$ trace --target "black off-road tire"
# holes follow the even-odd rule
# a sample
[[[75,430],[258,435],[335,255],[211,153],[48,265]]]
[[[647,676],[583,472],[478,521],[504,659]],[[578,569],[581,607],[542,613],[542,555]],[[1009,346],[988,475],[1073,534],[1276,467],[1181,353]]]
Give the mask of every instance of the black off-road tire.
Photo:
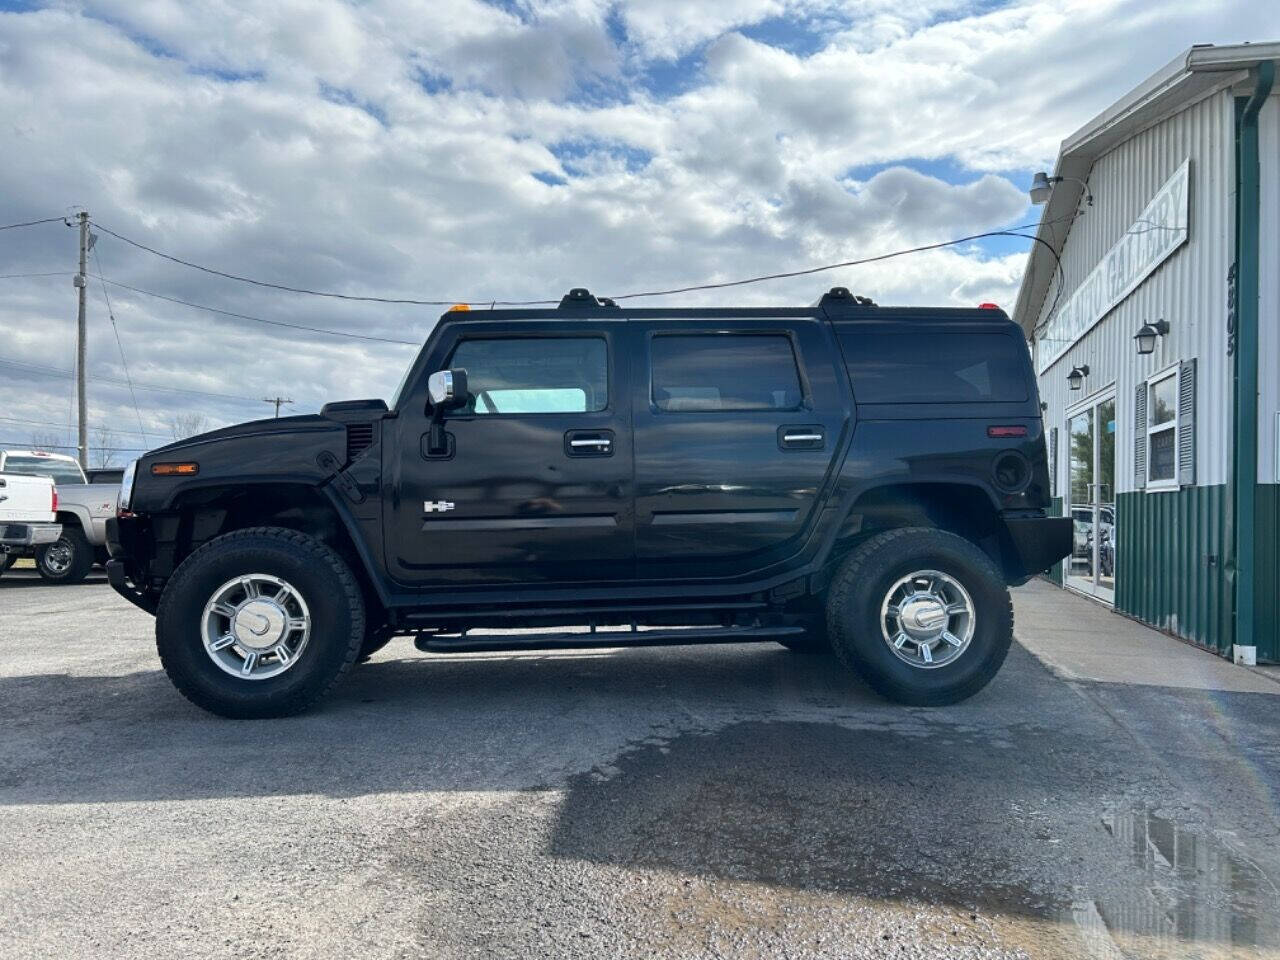
[[[18,558],[16,553],[6,553],[0,553],[0,576],[15,564]]]
[[[1012,640],[1013,620],[1011,600],[1003,576],[987,554],[968,541],[951,533],[927,528],[901,528],[878,534],[859,544],[843,562],[832,583],[827,602],[827,624],[833,650],[842,663],[859,673],[878,694],[894,702],[918,706],[939,706],[957,703],[974,695],[990,682],[1004,661]],[[954,578],[966,589],[974,605],[974,632],[968,646],[951,662],[929,670],[913,666],[898,658],[885,640],[881,625],[881,606],[890,588],[902,577],[921,569],[937,570]]]
[[[164,588],[156,615],[156,648],[169,679],[185,697],[209,712],[235,719],[283,717],[307,710],[328,695],[357,660],[365,634],[365,612],[360,587],[346,563],[333,549],[307,534],[285,528],[257,527],[230,532],[203,545],[184,560]],[[288,581],[303,597],[311,615],[311,635],[296,664],[276,677],[254,680],[236,678],[218,667],[204,649],[200,622],[207,602],[219,587],[234,577],[254,573],[268,574]]]
[[[35,556],[37,572],[45,581],[63,585],[80,583],[87,577],[94,563],[94,551],[80,527],[74,524],[64,524],[58,541],[38,547]],[[66,564],[54,563],[62,550],[70,550],[70,557]]]

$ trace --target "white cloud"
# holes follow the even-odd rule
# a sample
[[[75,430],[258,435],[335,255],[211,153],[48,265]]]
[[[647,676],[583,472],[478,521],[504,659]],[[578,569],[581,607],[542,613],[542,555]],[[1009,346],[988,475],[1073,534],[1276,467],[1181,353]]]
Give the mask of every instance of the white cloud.
[[[83,203],[103,225],[197,262],[294,286],[423,298],[555,298],[573,284],[608,293],[721,280],[852,258],[1030,220],[1022,189],[1031,171],[1051,162],[1059,140],[1192,42],[1261,39],[1280,32],[1280,16],[1248,2],[1022,2],[990,11],[961,0],[756,0],[719,4],[528,0],[501,8],[473,0],[254,3],[249,0],[86,0],[0,17],[1,223],[51,215]],[[284,393],[309,410],[331,398],[390,394],[413,348],[344,340],[218,317],[118,289],[111,296],[135,379],[250,398],[242,401],[140,391],[147,428],[161,432],[174,411],[201,408],[221,423],[271,411],[253,398]],[[415,340],[429,333],[439,309],[325,301],[236,284],[156,259],[104,235],[98,248],[107,277],[141,288],[274,320]],[[1011,302],[1024,255],[965,247],[781,283],[685,298],[683,302],[809,303],[822,288],[841,283],[886,303]],[[65,277],[0,280],[0,354],[66,370],[72,354],[74,293]],[[0,365],[0,440],[28,435],[15,420],[68,421],[68,380]],[[59,225],[0,233],[0,274],[74,269],[74,233]],[[124,375],[97,283],[90,289],[91,371],[101,379]],[[126,388],[91,384],[92,418],[136,429]]]

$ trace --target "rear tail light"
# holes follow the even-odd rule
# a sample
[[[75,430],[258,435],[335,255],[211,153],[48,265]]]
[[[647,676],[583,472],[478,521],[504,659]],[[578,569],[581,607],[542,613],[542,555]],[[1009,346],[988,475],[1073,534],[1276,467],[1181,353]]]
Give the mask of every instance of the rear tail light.
[[[1024,425],[1004,425],[1002,426],[989,426],[987,429],[987,435],[991,438],[1019,438],[1028,436],[1028,428]]]
[[[51,489],[51,512],[56,513],[58,506],[58,494],[57,494],[56,486]]]

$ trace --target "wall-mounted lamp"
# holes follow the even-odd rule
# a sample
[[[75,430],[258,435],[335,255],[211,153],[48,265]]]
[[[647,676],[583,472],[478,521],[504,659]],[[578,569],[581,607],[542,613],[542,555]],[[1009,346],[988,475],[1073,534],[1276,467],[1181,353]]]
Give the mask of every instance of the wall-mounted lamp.
[[[1137,346],[1138,355],[1147,355],[1154,352],[1157,340],[1161,336],[1166,335],[1169,331],[1169,325],[1166,320],[1162,319],[1153,322],[1146,322],[1134,336]]]
[[[1089,369],[1088,365],[1080,365],[1072,369],[1068,375],[1067,379],[1070,390],[1077,391],[1081,389],[1085,378],[1089,373]]]
[[[1082,184],[1088,206],[1093,206],[1093,198],[1086,181],[1075,177],[1051,176],[1042,171],[1036,173],[1033,178],[1033,182],[1029,190],[1030,199],[1034,205],[1044,205],[1049,199],[1052,192],[1052,185],[1068,180]]]

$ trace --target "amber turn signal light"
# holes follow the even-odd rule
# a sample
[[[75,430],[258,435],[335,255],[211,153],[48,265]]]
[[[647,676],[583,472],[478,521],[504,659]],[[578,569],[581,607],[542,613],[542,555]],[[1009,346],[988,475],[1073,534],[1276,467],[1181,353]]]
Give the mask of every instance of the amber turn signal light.
[[[183,462],[179,463],[156,463],[151,466],[151,472],[153,476],[189,476],[197,474],[199,469],[198,464],[194,462]]]

